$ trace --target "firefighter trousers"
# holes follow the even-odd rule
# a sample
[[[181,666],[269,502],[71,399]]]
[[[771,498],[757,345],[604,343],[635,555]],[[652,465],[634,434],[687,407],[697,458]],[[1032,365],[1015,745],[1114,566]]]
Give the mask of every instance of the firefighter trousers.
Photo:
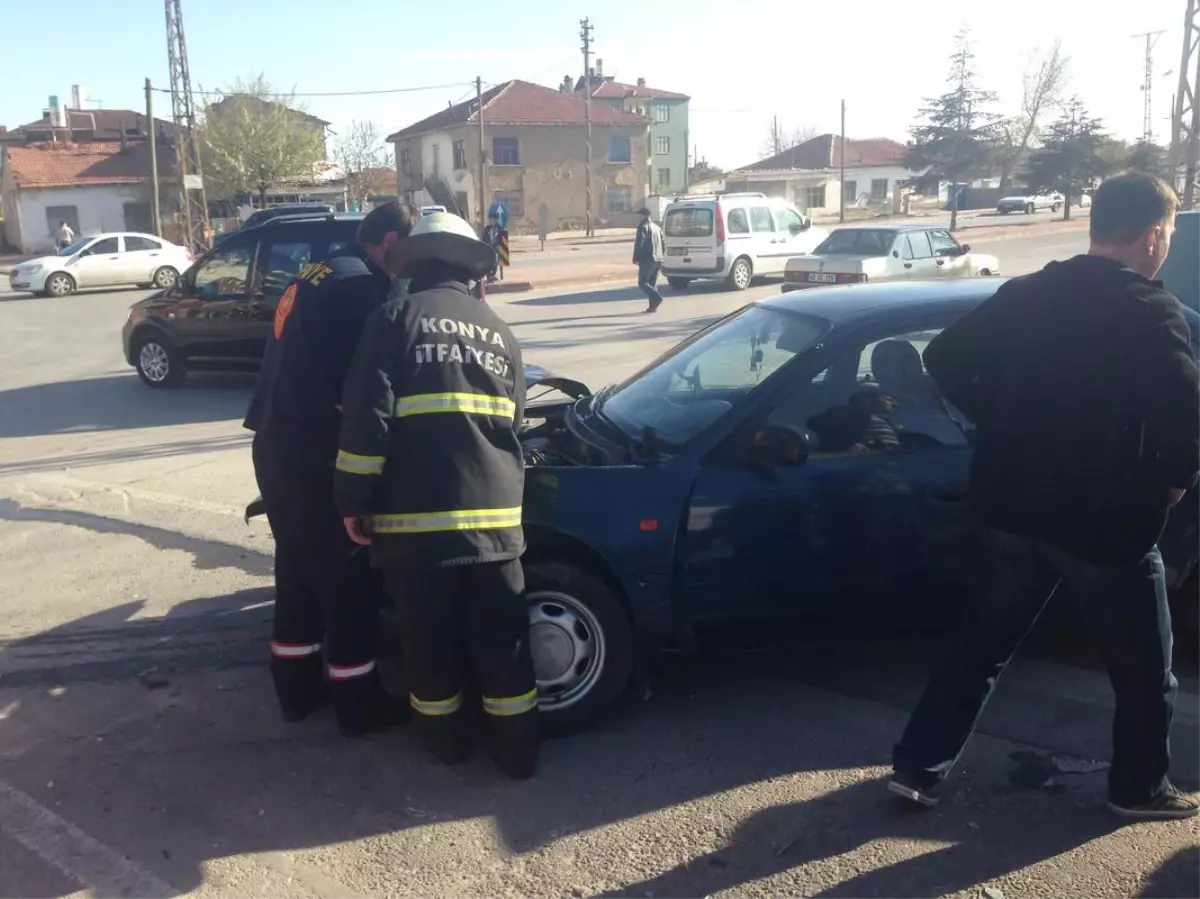
[[[509,561],[422,568],[384,566],[385,584],[396,604],[400,620],[410,703],[435,755],[450,764],[466,757],[468,736],[463,691],[468,680],[474,680],[480,691],[490,750],[500,767],[516,778],[533,775],[538,752],[537,691],[529,643],[529,621],[524,596],[524,574],[519,558]]]
[[[300,718],[322,686],[322,654],[328,665],[329,680],[334,684],[369,683],[372,694],[378,679],[375,662],[380,592],[365,549],[360,551],[345,532],[334,501],[332,460],[328,466],[298,461],[295,452],[281,451],[256,436],[253,448],[255,472],[274,539],[276,595],[271,647],[272,670],[285,716]]]

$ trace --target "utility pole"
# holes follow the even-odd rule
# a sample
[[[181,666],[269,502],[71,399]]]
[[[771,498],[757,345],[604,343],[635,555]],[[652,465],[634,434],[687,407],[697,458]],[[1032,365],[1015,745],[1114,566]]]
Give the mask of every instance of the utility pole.
[[[482,95],[482,78],[477,76],[475,80],[477,99],[477,107],[479,150],[478,172],[479,192],[479,232],[482,236],[487,220],[487,205],[485,142]]]
[[[1143,142],[1148,144],[1153,142],[1152,96],[1153,90],[1153,49],[1158,39],[1164,32],[1160,30],[1151,32],[1142,33],[1132,36],[1136,39],[1141,38],[1145,40],[1143,85],[1141,89],[1143,93]]]
[[[585,150],[586,154],[585,167],[586,213],[585,235],[589,237],[593,236],[592,161],[591,98],[593,87],[590,60],[593,27],[588,17],[580,20],[585,86],[584,96],[585,104]]]
[[[157,131],[153,112],[151,79],[146,78],[144,87],[145,93],[147,130],[148,129],[151,166],[151,192],[152,196],[151,205],[153,231],[156,236],[162,237],[160,205],[160,191],[157,152]]]
[[[772,134],[772,139],[773,155],[779,155],[782,151],[781,141],[777,115],[773,117]]]
[[[1200,189],[1197,167],[1200,163],[1200,76],[1200,1],[1188,0],[1185,16],[1182,57],[1179,69],[1179,82],[1172,109],[1171,137],[1168,155],[1168,169],[1172,183],[1179,193],[1183,209],[1193,209],[1197,202],[1197,193]]]
[[[206,249],[209,221],[198,142],[196,118],[193,103],[181,6],[181,0],[165,0],[166,25],[173,120],[176,127],[176,147],[180,193],[180,211],[183,217],[184,237],[188,248],[194,252]],[[189,189],[189,175],[194,175],[197,182],[195,188]]]
[[[841,102],[841,116],[839,150],[839,223],[845,223],[845,141],[845,103],[844,98]]]

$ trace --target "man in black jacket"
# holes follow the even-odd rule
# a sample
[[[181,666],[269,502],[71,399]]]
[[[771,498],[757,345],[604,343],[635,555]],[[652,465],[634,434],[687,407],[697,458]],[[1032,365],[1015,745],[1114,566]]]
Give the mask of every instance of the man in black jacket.
[[[1104,182],[1093,197],[1089,252],[1004,284],[995,295],[929,344],[924,363],[945,397],[978,426],[970,484],[973,508],[988,531],[987,575],[966,633],[929,684],[894,753],[895,774],[888,789],[926,806],[938,803],[937,787],[961,754],[996,680],[1058,585],[1064,585],[1104,654],[1116,697],[1108,807],[1121,816],[1147,819],[1192,817],[1200,810],[1197,798],[1178,791],[1168,780],[1168,742],[1176,683],[1171,671],[1171,628],[1162,558],[1156,544],[1171,508],[1196,483],[1200,454],[1200,383],[1181,306],[1154,278],[1169,248],[1177,202],[1172,188],[1153,176],[1126,173]]]
[[[364,733],[397,722],[406,708],[385,694],[375,664],[379,593],[366,564],[344,532],[333,497],[333,472],[341,419],[340,407],[343,384],[366,319],[385,302],[392,288],[392,274],[386,269],[385,252],[408,234],[419,213],[407,204],[393,202],[373,209],[360,224],[356,248],[334,258],[311,261],[289,285],[278,302],[272,333],[245,426],[254,431],[253,458],[256,476],[274,538],[276,594],[271,649],[271,673],[285,720],[298,721],[308,716],[325,692],[323,654],[339,728],[349,736]]]
[[[368,320],[346,386],[335,485],[338,506],[351,539],[368,546],[400,613],[411,705],[438,758],[450,764],[464,758],[468,748],[463,693],[468,663],[475,671],[495,760],[514,778],[533,775],[538,751],[537,691],[529,645],[529,622],[524,600],[522,507],[524,470],[519,434],[526,392],[519,347],[504,321],[470,294],[469,283],[485,277],[496,263],[496,254],[461,218],[445,212],[424,216],[406,240],[396,245],[397,271],[411,279],[408,297],[385,305]]]
[[[638,285],[646,295],[650,302],[646,312],[655,313],[664,300],[656,286],[662,267],[664,255],[664,240],[662,230],[652,219],[649,209],[644,207],[639,210],[641,221],[635,233],[634,248],[632,261],[638,268]]]

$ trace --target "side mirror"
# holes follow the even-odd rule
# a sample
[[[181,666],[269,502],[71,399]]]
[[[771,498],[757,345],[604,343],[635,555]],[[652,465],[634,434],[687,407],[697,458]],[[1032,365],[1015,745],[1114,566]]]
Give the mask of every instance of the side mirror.
[[[968,253],[971,249],[971,244],[961,244],[961,250],[962,254]]]
[[[748,459],[753,466],[765,468],[803,464],[811,453],[812,447],[807,433],[781,425],[769,424],[760,429],[753,437],[748,453]]]
[[[805,230],[805,226],[801,223],[801,224],[794,223],[789,226],[789,230],[791,234],[796,235],[801,233]]]

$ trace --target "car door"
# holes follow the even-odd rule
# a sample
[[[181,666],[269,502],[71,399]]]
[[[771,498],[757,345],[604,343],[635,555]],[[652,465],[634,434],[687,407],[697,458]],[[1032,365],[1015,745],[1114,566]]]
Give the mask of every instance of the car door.
[[[82,250],[75,259],[68,263],[67,270],[75,280],[79,288],[90,288],[121,283],[121,266],[122,262],[120,238],[116,236],[108,236],[97,240]]]
[[[977,562],[978,541],[965,501],[970,454],[969,425],[940,402],[919,357],[924,347],[953,317],[900,318],[837,340],[836,333],[814,363],[802,364],[785,391],[703,463],[690,502],[682,551],[682,597],[699,633],[739,635],[761,642],[765,627],[792,637],[815,625],[854,634],[901,619],[940,625],[957,614],[964,584]],[[812,451],[794,464],[748,464],[749,448],[770,426],[805,435]]]
[[[151,284],[155,272],[161,265],[171,263],[165,257],[163,246],[161,242],[150,237],[136,234],[125,234],[123,238],[122,269],[125,282],[132,284]]]
[[[778,271],[784,271],[788,259],[795,256],[808,254],[814,246],[809,233],[809,224],[799,212],[786,206],[781,206],[773,209],[775,224],[775,248],[774,253],[779,263]]]
[[[174,325],[176,338],[190,358],[237,358],[245,356],[249,321],[249,281],[256,243],[255,238],[238,235],[224,242],[199,260],[171,291],[176,299],[168,315]]]
[[[970,274],[969,263],[962,246],[958,242],[948,231],[941,229],[932,229],[928,232],[939,277],[962,277]]]
[[[323,258],[328,248],[321,246],[319,228],[310,226],[302,227],[293,226],[285,228],[269,229],[260,239],[256,259],[248,325],[245,336],[245,354],[261,358],[271,334],[277,305],[291,281],[312,261]]]
[[[754,276],[782,274],[786,260],[780,256],[775,226],[770,207],[764,204],[748,206],[751,234],[751,245],[754,256]]]
[[[938,274],[938,267],[935,261],[927,230],[914,230],[902,233],[898,241],[901,254],[900,278],[905,280],[937,278]]]

